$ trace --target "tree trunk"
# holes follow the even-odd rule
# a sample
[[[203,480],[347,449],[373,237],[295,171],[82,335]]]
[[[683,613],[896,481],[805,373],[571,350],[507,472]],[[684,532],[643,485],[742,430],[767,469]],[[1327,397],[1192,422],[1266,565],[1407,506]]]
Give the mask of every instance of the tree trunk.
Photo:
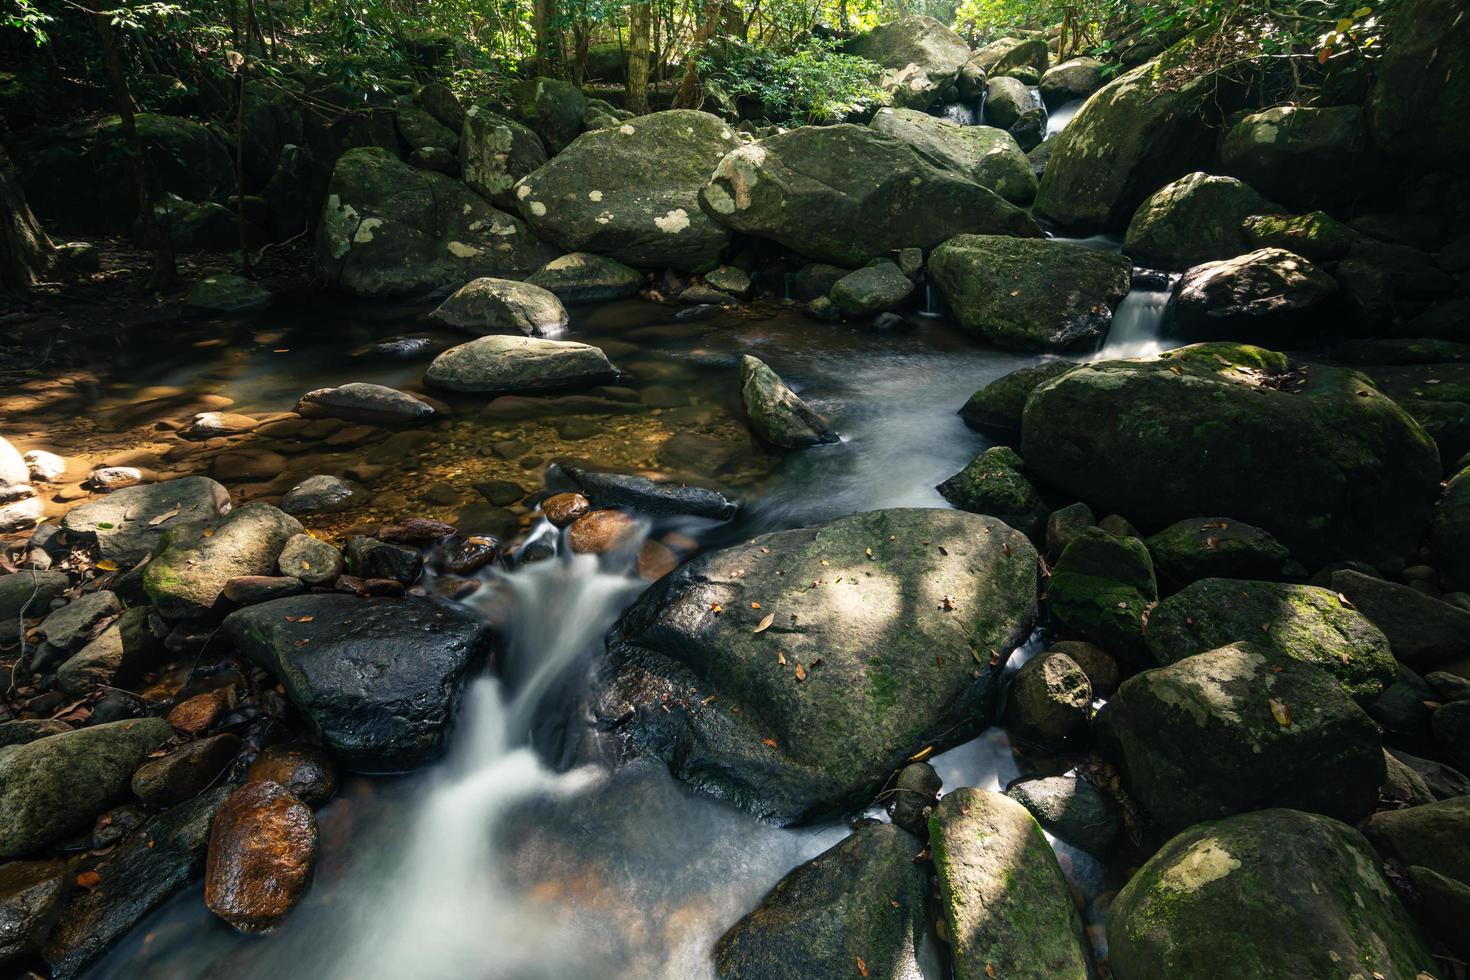
[[[536,76],[549,76],[554,74],[554,63],[552,39],[555,33],[551,23],[555,15],[555,0],[533,0],[532,23],[535,41],[534,62]]]
[[[722,0],[706,0],[705,16],[697,27],[686,55],[685,73],[673,104],[675,108],[699,109],[704,101],[702,87],[697,66],[697,57],[703,47],[715,34],[723,22],[724,13]]]
[[[52,244],[28,206],[21,186],[4,148],[0,145],[0,289],[24,289],[32,285],[52,268],[56,257]]]
[[[237,225],[243,271],[248,276],[250,272],[250,259],[247,238],[247,224],[245,214],[245,161],[247,90],[248,71],[250,66],[249,53],[249,40],[255,25],[255,0],[246,0],[245,11],[245,33],[246,43],[239,52],[241,60],[238,66],[238,100],[236,126]]]
[[[636,115],[647,114],[650,110],[648,99],[649,55],[652,10],[649,2],[635,3],[630,6],[629,37],[625,108]]]

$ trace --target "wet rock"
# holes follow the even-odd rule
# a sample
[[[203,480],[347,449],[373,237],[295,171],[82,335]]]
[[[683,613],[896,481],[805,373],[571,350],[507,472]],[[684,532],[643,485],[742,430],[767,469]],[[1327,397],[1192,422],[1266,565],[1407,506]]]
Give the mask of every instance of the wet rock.
[[[536,285],[503,279],[481,278],[462,286],[429,315],[433,321],[478,335],[503,332],[531,336],[546,336],[561,333],[568,321],[568,314],[556,295]]]
[[[56,684],[59,689],[75,696],[87,694],[101,686],[120,686],[130,683],[142,674],[156,666],[162,652],[161,645],[149,622],[149,610],[145,607],[134,607],[125,611],[93,639],[56,669]]]
[[[1385,774],[1378,729],[1328,672],[1261,645],[1239,643],[1183,659],[1126,680],[1107,706],[1109,725],[1121,748],[1125,780],[1131,793],[1166,831],[1175,832],[1200,821],[1271,806],[1288,806],[1355,821],[1372,810]]]
[[[246,782],[269,782],[277,784],[313,808],[319,808],[332,798],[336,787],[336,769],[329,756],[321,747],[305,742],[291,742],[271,746],[264,750],[250,766],[246,774]]]
[[[991,519],[956,511],[915,509],[863,513],[822,525],[762,535],[747,543],[698,557],[652,586],[611,631],[609,645],[618,678],[597,711],[613,720],[632,748],[667,760],[677,777],[756,813],[789,823],[869,802],[891,773],[931,741],[947,744],[988,719],[994,708],[1001,663],[1028,632],[1035,618],[1036,554],[1024,536]]]
[[[52,601],[62,596],[69,586],[69,579],[65,572],[24,570],[0,575],[0,623],[22,618],[41,618],[49,609]]]
[[[585,554],[601,554],[635,545],[640,527],[637,520],[621,511],[609,509],[591,511],[579,517],[569,526],[568,539],[573,552]]]
[[[933,808],[937,803],[942,781],[935,769],[926,762],[908,764],[897,775],[892,793],[892,817],[894,824],[922,839],[926,839],[928,834],[928,820]]]
[[[1096,362],[1069,372],[1035,391],[1024,407],[1021,454],[1040,480],[1104,512],[1118,512],[1154,530],[1202,514],[1224,513],[1270,532],[1304,564],[1314,566],[1347,557],[1374,562],[1400,558],[1418,547],[1439,481],[1437,453],[1429,438],[1402,410],[1357,372],[1317,364],[1304,366],[1278,353],[1238,344],[1209,344],[1183,348],[1152,360]]]
[[[66,864],[60,861],[33,861],[0,864],[0,964],[8,963],[38,949],[59,913],[61,904],[69,891],[69,876]]]
[[[317,830],[315,818],[308,806],[276,782],[248,782],[233,792],[220,808],[211,827],[205,876],[205,903],[210,910],[242,932],[264,931],[277,924],[300,899],[309,881],[316,854]]]
[[[1087,98],[1104,84],[1104,63],[1090,57],[1076,57],[1045,70],[1039,82],[1040,94],[1047,108],[1053,110],[1068,103]]]
[[[733,296],[707,286],[693,285],[680,292],[678,298],[680,302],[687,305],[696,306],[704,305],[733,306],[738,304],[738,300]]]
[[[1419,671],[1470,654],[1470,612],[1422,593],[1412,588],[1350,570],[1340,570],[1331,576],[1331,589],[1344,596],[1386,636],[1396,659]]]
[[[423,558],[417,550],[396,545],[373,538],[358,536],[349,541],[344,552],[347,572],[351,575],[364,579],[391,579],[406,585],[413,584],[422,572]]]
[[[407,393],[376,384],[354,382],[339,387],[316,389],[303,395],[296,406],[296,411],[308,418],[337,418],[376,424],[401,424],[424,420],[434,414],[433,407]]]
[[[451,524],[437,520],[419,517],[411,517],[397,524],[380,527],[377,536],[380,540],[398,544],[426,545],[443,539],[455,534],[456,528]]]
[[[884,260],[848,274],[833,285],[830,297],[834,304],[845,316],[856,317],[869,316],[899,307],[914,290],[914,283],[900,271],[896,264]]]
[[[1123,831],[1122,817],[1117,804],[1091,783],[1076,776],[1053,776],[1014,783],[1004,794],[1024,806],[1045,831],[1072,845],[1097,856],[1107,855]]]
[[[908,246],[929,250],[960,233],[1039,236],[1039,229],[1027,214],[983,186],[937,164],[914,148],[863,127],[844,125],[795,128],[728,153],[700,194],[701,206],[718,221],[735,231],[772,240],[814,259],[855,268],[876,257]],[[802,207],[792,207],[787,187],[802,186]]]
[[[416,767],[439,755],[466,673],[483,659],[489,643],[489,627],[477,617],[419,599],[363,599],[341,594],[314,594],[278,600],[240,610],[226,618],[223,631],[250,660],[274,673],[324,744],[352,770],[371,772],[400,771]]]
[[[1153,193],[1134,213],[1127,229],[1123,251],[1138,264],[1161,269],[1186,269],[1203,263],[1233,258],[1251,250],[1243,224],[1249,216],[1274,213],[1282,210],[1240,179],[1195,172],[1179,179]]]
[[[232,699],[226,689],[218,689],[190,697],[174,706],[166,717],[169,725],[177,731],[190,735],[200,735],[213,728],[230,708]]]
[[[1382,975],[1409,978],[1437,969],[1414,924],[1379,871],[1371,850],[1359,832],[1328,817],[1281,808],[1237,816],[1197,826],[1167,842],[1132,878],[1113,902],[1106,932],[1115,975],[1133,980],[1160,980],[1181,975],[1320,976]]]
[[[1338,289],[1336,281],[1305,259],[1281,249],[1267,248],[1219,261],[1194,266],[1185,273],[1169,303],[1170,334],[1191,342],[1220,339],[1264,342],[1279,345],[1313,327]]]
[[[930,838],[939,891],[953,955],[956,980],[980,980],[994,975],[1011,978],[1087,978],[1090,974],[1081,920],[1056,857],[1036,822],[1023,806],[1001,794],[965,787],[943,797],[930,820]]]
[[[936,19],[926,16],[907,16],[880,25],[849,40],[846,45],[847,52],[877,63],[886,70],[879,79],[879,85],[889,92],[894,104],[926,111],[936,103],[953,100],[955,78],[970,56],[969,46],[951,29]]]
[[[774,447],[792,449],[839,442],[840,438],[823,417],[792,391],[776,373],[760,359],[748,354],[741,357],[741,395],[748,422],[756,435],[764,442]]]
[[[251,432],[260,425],[259,421],[250,416],[224,412],[205,412],[195,415],[190,424],[180,431],[180,435],[186,438],[204,440],[221,436],[229,436]]]
[[[216,456],[212,463],[212,474],[224,483],[263,482],[276,479],[287,466],[286,457],[269,449],[250,449],[233,449]]]
[[[1159,577],[1170,589],[1177,589],[1204,578],[1230,578],[1268,580],[1282,577],[1289,555],[1285,547],[1266,531],[1243,522],[1218,518],[1198,518],[1177,522],[1145,540]]]
[[[188,743],[159,758],[147,761],[134,772],[131,781],[132,793],[145,805],[160,809],[182,803],[194,797],[217,781],[238,753],[241,746],[240,738],[232,734],[222,734]]]
[[[1078,366],[1071,361],[1052,359],[1011,372],[989,383],[969,398],[959,412],[966,425],[973,429],[1010,441],[1019,437],[1024,404],[1031,392]]]
[[[308,478],[295,486],[284,495],[281,502],[281,509],[288,514],[331,513],[348,509],[362,502],[363,496],[356,487],[344,480],[330,475],[317,475]]]
[[[442,542],[436,556],[436,566],[454,575],[464,576],[471,575],[483,568],[499,563],[503,556],[502,544],[494,537],[472,535],[465,537],[456,535]]]
[[[1361,194],[1363,187],[1384,164],[1373,152],[1362,108],[1353,104],[1319,107],[1289,105],[1272,107],[1241,118],[1226,132],[1220,148],[1221,167],[1294,210],[1345,205]]]
[[[186,305],[201,312],[216,313],[234,313],[260,309],[269,306],[272,300],[271,292],[259,283],[241,276],[232,274],[216,274],[203,277],[191,288],[185,300]]]
[[[192,476],[119,491],[99,500],[82,504],[69,511],[60,521],[63,529],[86,540],[96,539],[103,558],[123,562],[136,562],[155,549],[164,533],[186,527],[196,528],[229,512],[231,504],[228,491],[220,484],[206,477]]]
[[[965,468],[936,487],[942,496],[957,507],[972,513],[992,515],[1035,540],[1039,539],[1046,525],[1049,512],[1039,493],[1027,478],[1023,460],[1009,447],[999,446],[987,450],[969,463]]]
[[[299,594],[306,590],[305,583],[296,577],[284,576],[252,575],[234,578],[227,581],[224,585],[221,593],[223,598],[238,605],[250,605],[278,598]]]
[[[871,971],[871,976],[904,980],[916,980],[923,975],[917,957],[926,932],[924,904],[926,877],[914,860],[921,847],[919,841],[895,826],[868,821],[841,842],[785,875],[759,905],[722,935],[713,952],[715,974],[723,980],[775,980],[787,977],[847,977]]]
[[[577,467],[566,466],[561,468],[563,474],[574,483],[595,507],[624,509],[650,515],[683,515],[728,521],[738,511],[738,505],[718,492],[704,488],[648,479],[638,476],[592,471]]]
[[[1122,256],[1064,243],[988,235],[962,235],[946,241],[930,255],[929,270],[933,282],[965,328],[980,333],[996,344],[1013,349],[1064,351],[1096,347],[1107,333],[1114,309],[1131,287],[1131,264]]]
[[[705,274],[705,280],[708,286],[739,299],[748,298],[754,285],[749,273],[742,269],[734,266],[722,266]]]
[[[541,507],[544,517],[559,529],[567,526],[590,511],[591,505],[587,498],[577,493],[560,493],[548,498],[542,502]]]
[[[1085,672],[1064,653],[1048,652],[1032,658],[1023,665],[1012,680],[1007,697],[1007,729],[1020,738],[1053,746],[1063,746],[1086,727],[1093,698],[1090,682]]]
[[[643,284],[643,275],[636,270],[615,260],[589,252],[572,252],[552,260],[528,277],[526,282],[549,291],[564,303],[603,302],[635,295]]]
[[[1135,662],[1147,662],[1144,646],[1144,624],[1159,595],[1151,559],[1144,543],[1135,538],[1112,535],[1101,528],[1084,528],[1062,551],[1055,564],[1047,591],[1048,606],[1061,623],[1110,651]]]
[[[153,606],[167,619],[198,619],[213,610],[222,593],[226,582],[242,576],[270,575],[287,540],[303,531],[298,521],[271,505],[259,502],[238,508],[213,525],[213,535],[206,536],[195,526],[166,532],[144,574],[144,587]]]
[[[0,749],[13,745],[23,745],[44,738],[72,730],[72,726],[65,722],[48,719],[14,719],[0,723]]]
[[[196,878],[203,867],[211,822],[230,790],[220,786],[158,816],[136,831],[97,870],[101,879],[97,887],[78,895],[68,904],[42,951],[56,978],[74,978],[153,910]]]
[[[874,131],[909,144],[961,176],[991,190],[1009,202],[1022,206],[1029,205],[1036,195],[1037,181],[1025,156],[1013,137],[1002,129],[989,126],[961,126],[916,110],[884,108],[877,111],[869,125]]]
[[[448,349],[435,358],[425,376],[426,384],[450,391],[495,395],[541,392],[591,386],[615,380],[618,373],[601,349],[580,343],[525,337],[497,336],[491,335]]]
[[[173,732],[163,720],[150,718],[102,724],[59,734],[7,749],[0,757],[0,857],[21,856],[90,826],[94,817],[125,790],[135,768]]]
[[[330,544],[304,533],[294,535],[287,540],[277,560],[278,567],[282,575],[293,577],[311,586],[324,586],[334,581],[346,567],[340,551]]]

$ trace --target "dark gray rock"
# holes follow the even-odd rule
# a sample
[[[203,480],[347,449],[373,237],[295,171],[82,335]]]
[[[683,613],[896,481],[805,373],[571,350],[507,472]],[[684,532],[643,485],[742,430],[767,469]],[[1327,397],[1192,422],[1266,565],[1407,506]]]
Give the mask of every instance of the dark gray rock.
[[[1017,782],[1006,790],[1006,795],[1022,804],[1045,830],[1062,840],[1089,853],[1100,856],[1107,855],[1123,830],[1121,813],[1116,803],[1090,782],[1075,776],[1054,776]]]
[[[560,470],[596,508],[620,508],[651,515],[686,515],[724,521],[733,518],[740,505],[715,491],[700,487],[655,481],[639,476],[590,471],[579,467],[565,466]]]

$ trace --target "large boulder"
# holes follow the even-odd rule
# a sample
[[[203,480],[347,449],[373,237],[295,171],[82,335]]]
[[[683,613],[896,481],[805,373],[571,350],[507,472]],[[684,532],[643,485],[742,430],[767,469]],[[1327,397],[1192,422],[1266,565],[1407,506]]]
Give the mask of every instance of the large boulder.
[[[917,839],[893,825],[868,821],[839,843],[794,869],[780,880],[758,906],[730,928],[716,944],[713,955],[716,975],[724,980],[780,980],[787,977],[849,977],[871,969],[871,976],[899,980],[920,980],[919,949],[927,928],[925,912],[926,875],[914,859],[922,847]]]
[[[1330,582],[1331,588],[1351,601],[1356,609],[1374,623],[1386,636],[1396,659],[1417,671],[1427,671],[1441,664],[1470,654],[1470,611],[1408,587],[1350,569],[1333,572]]]
[[[1470,465],[1451,478],[1435,508],[1428,541],[1431,558],[1448,586],[1462,590],[1470,590]]]
[[[1098,346],[1107,333],[1114,309],[1131,288],[1131,265],[1127,258],[1114,253],[1040,239],[1022,239],[991,235],[960,235],[945,242],[931,254],[928,267],[933,281],[964,327],[982,334],[998,346],[1026,350],[1085,350]]]
[[[408,296],[459,284],[480,277],[521,277],[541,267],[559,253],[539,240],[520,219],[498,210],[463,184],[441,174],[413,168],[374,146],[350,150],[338,159],[330,181],[315,244],[315,260],[325,281],[352,294],[368,297]]]
[[[512,94],[515,108],[522,122],[536,132],[551,155],[560,154],[584,131],[587,102],[581,91],[568,81],[544,77],[525,79],[516,86]]]
[[[1463,845],[1470,831],[1470,795],[1455,798],[1394,811],[1382,811],[1371,816],[1363,826],[1364,833],[1380,852],[1407,866],[1422,866],[1470,885],[1470,854]]]
[[[1278,106],[1242,118],[1228,130],[1221,145],[1221,169],[1293,209],[1303,210],[1344,204],[1361,195],[1374,178],[1377,165],[1360,106],[1345,105],[1328,107]]]
[[[852,268],[907,246],[928,250],[957,235],[969,232],[1041,237],[1040,229],[1031,217],[987,188],[941,166],[910,145],[857,125],[794,128],[725,155],[700,193],[700,204],[709,215],[732,230],[770,239],[811,258]]]
[[[876,63],[887,70],[877,82],[891,93],[894,104],[920,110],[928,109],[937,102],[948,101],[953,97],[955,79],[970,57],[970,47],[951,29],[936,19],[926,16],[909,16],[883,24],[848,41],[846,47],[848,52]]]
[[[289,538],[304,531],[298,520],[268,503],[256,502],[231,511],[225,518],[207,525],[190,525],[167,531],[143,574],[143,586],[153,606],[167,619],[188,619],[204,617],[214,610],[228,581],[241,576],[273,575],[278,557]]]
[[[1280,208],[1241,180],[1195,172],[1174,181],[1149,196],[1133,215],[1125,234],[1124,251],[1139,264],[1157,268],[1184,269],[1207,262],[1230,258],[1252,250],[1243,223],[1248,216],[1278,212]]]
[[[1022,805],[1001,794],[980,789],[961,788],[944,796],[930,817],[930,837],[940,900],[952,949],[955,980],[987,980],[996,976],[1026,980],[1084,980],[1092,975],[1080,917],[1058,860],[1033,816]]]
[[[890,774],[926,745],[957,742],[992,715],[1003,663],[1030,630],[1036,613],[1037,554],[1025,537],[993,519],[956,511],[914,509],[865,512],[822,525],[772,533],[696,559],[658,582],[627,612],[608,638],[617,679],[599,709],[637,750],[664,757],[679,778],[763,816],[789,823],[866,805]]]
[[[1385,775],[1384,757],[1376,724],[1327,672],[1264,646],[1238,642],[1138,674],[1123,683],[1105,708],[1109,729],[1119,745],[1124,778],[1131,794],[1166,832],[1174,833],[1201,821],[1272,806],[1287,806],[1356,821],[1372,810]]]
[[[1010,447],[998,446],[989,449],[977,456],[961,470],[936,487],[941,496],[959,508],[974,513],[992,515],[1037,541],[1044,531],[1049,511],[1037,490],[1027,478],[1023,459]]]
[[[222,628],[245,656],[276,675],[289,697],[327,747],[356,772],[387,772],[411,769],[440,755],[466,673],[482,661],[489,645],[489,626],[476,616],[419,599],[364,599],[342,594],[318,594],[283,598],[241,609],[227,617]]]
[[[1411,918],[1383,876],[1371,848],[1358,831],[1331,818],[1287,809],[1270,809],[1201,824],[1172,839],[1133,876],[1114,901],[1108,919],[1107,936],[1114,975],[1121,980],[1172,980],[1179,977],[1382,977],[1409,980],[1438,971]]]
[[[73,508],[62,519],[60,527],[84,540],[95,540],[103,557],[111,561],[136,562],[153,551],[165,533],[188,526],[199,527],[228,513],[231,506],[229,493],[222,485],[206,477],[195,476],[126,488]]]
[[[494,278],[479,278],[461,287],[429,315],[431,320],[474,334],[513,333],[529,336],[543,336],[561,332],[568,322],[568,315],[560,300],[551,292],[533,284]]]
[[[1008,77],[991,77],[986,84],[986,94],[984,102],[986,122],[1003,129],[1011,129],[1029,109],[1036,108],[1036,101],[1027,85],[1017,79]]]
[[[742,400],[750,427],[762,441],[777,448],[793,449],[838,442],[839,437],[826,420],[791,390],[777,374],[761,360],[751,355],[742,355],[740,363]]]
[[[1270,580],[1284,576],[1289,558],[1288,550],[1267,531],[1242,522],[1224,518],[1195,518],[1177,522],[1146,539],[1159,579],[1172,589],[1179,589],[1203,578],[1226,578]]]
[[[1406,0],[1392,9],[1387,23],[1392,39],[1375,70],[1375,82],[1367,103],[1368,120],[1375,143],[1387,153],[1419,165],[1444,168],[1462,174],[1470,170],[1470,132],[1461,122],[1470,99],[1470,38],[1463,6],[1456,0]]]
[[[188,202],[224,202],[237,188],[231,149],[204,123],[178,116],[141,112],[133,118],[155,192],[173,194]],[[66,193],[89,195],[94,194],[98,215],[106,227],[128,230],[137,216],[136,194],[102,192],[103,188],[132,187],[131,153],[119,116],[110,116],[99,121],[90,149],[91,183],[86,187],[72,186]]]
[[[495,112],[485,105],[475,104],[465,111],[461,141],[459,145],[460,160],[464,182],[501,209],[512,210],[516,207],[514,188],[515,183],[544,164],[548,158],[540,139],[530,128]]]
[[[884,108],[875,113],[868,126],[874,131],[906,143],[962,176],[991,190],[1009,202],[1022,206],[1029,205],[1036,195],[1037,181],[1029,162],[1014,138],[1004,130],[989,126],[961,126],[949,120],[911,109]]]
[[[1184,341],[1238,340],[1286,346],[1321,324],[1338,287],[1336,280],[1299,255],[1277,248],[1265,248],[1231,258],[1197,265],[1185,272],[1167,306],[1168,330],[1174,336]]]
[[[1019,438],[1025,403],[1032,391],[1077,367],[1076,362],[1054,357],[1009,373],[987,384],[973,394],[959,410],[959,414],[968,427],[1008,442]]]
[[[1120,808],[1106,793],[1087,780],[1077,776],[1051,776],[1020,781],[1006,788],[1006,795],[1023,805],[1047,832],[1074,846],[1095,855],[1106,855],[1124,830]]]
[[[914,291],[914,283],[892,261],[878,260],[841,278],[833,285],[829,297],[836,308],[844,315],[850,317],[867,317],[897,309]]]
[[[671,110],[633,119],[617,126],[590,132],[516,184],[515,193],[520,212],[537,233],[571,251],[591,251],[637,267],[672,267],[695,272],[715,267],[729,239],[729,232],[699,208],[699,191],[722,157],[742,144],[732,128],[716,116],[692,110]]]
[[[1398,668],[1385,634],[1335,592],[1314,586],[1229,579],[1202,579],[1163,601],[1151,613],[1146,634],[1147,648],[1161,665],[1241,641],[1270,647],[1296,659],[1315,664],[1338,679],[1344,690],[1361,702],[1370,701],[1397,676]]]
[[[134,770],[146,760],[150,752],[172,735],[172,730],[163,719],[145,718],[107,723],[57,734],[0,751],[0,857],[10,858],[26,854],[90,826],[97,814],[125,794]]]
[[[1006,51],[995,63],[991,70],[991,74],[1001,76],[1027,74],[1034,74],[1033,83],[1046,73],[1049,63],[1049,51],[1046,39],[1041,37],[1032,37],[1023,40]]]
[[[1039,85],[1040,94],[1048,109],[1055,109],[1070,102],[1086,98],[1104,85],[1104,64],[1092,57],[1077,57],[1047,69],[1042,76]]]
[[[425,375],[425,382],[432,387],[452,391],[492,395],[519,394],[590,386],[614,380],[618,373],[600,348],[574,342],[515,336],[490,335],[448,349],[435,358]]]
[[[574,252],[556,258],[528,277],[527,282],[549,291],[564,303],[601,302],[635,295],[642,285],[643,277],[637,270],[615,260],[587,252]]]
[[[1269,531],[1302,562],[1314,566],[1347,557],[1377,562],[1408,555],[1417,548],[1439,486],[1439,457],[1431,440],[1410,417],[1355,371],[1315,364],[1307,370],[1282,354],[1242,345],[1210,344],[1182,348],[1157,359],[1096,362],[1080,367],[1037,389],[1027,402],[1022,426],[1022,456],[1043,480],[1104,512],[1118,512],[1148,532],[1200,514],[1225,513]]]
[[[1057,559],[1047,590],[1048,604],[1054,616],[1069,629],[1119,655],[1135,661],[1144,659],[1144,625],[1159,596],[1151,557],[1143,542],[1134,537],[1118,536],[1095,526],[1082,530],[1066,545]]]
[[[1207,112],[1219,97],[1215,76],[1201,73],[1176,85],[1165,85],[1162,67],[1157,60],[1128,71],[1093,94],[1059,135],[1041,180],[1036,205],[1037,212],[1067,228],[1083,231],[1122,229],[1146,197],[1174,179],[1197,169],[1213,147]]]

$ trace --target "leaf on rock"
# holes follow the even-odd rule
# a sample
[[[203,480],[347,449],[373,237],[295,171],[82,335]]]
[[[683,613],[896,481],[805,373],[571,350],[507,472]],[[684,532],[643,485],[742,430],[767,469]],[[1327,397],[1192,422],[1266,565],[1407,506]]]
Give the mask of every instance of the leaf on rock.
[[[868,967],[861,956],[856,957],[856,964],[860,976],[865,978],[869,976]]]
[[[925,747],[910,757],[909,762],[920,762],[928,758],[933,753],[934,749],[932,745]]]
[[[148,522],[149,526],[155,526],[163,523],[171,519],[179,514],[181,510],[180,506],[176,504],[172,510],[157,515]]]
[[[1283,727],[1289,727],[1292,722],[1290,707],[1284,702],[1275,698],[1270,698],[1269,703],[1270,709],[1273,716],[1279,725]]]
[[[119,566],[116,562],[109,559],[105,559],[97,562],[95,566],[98,571],[109,572],[117,571]]]
[[[806,671],[799,662],[795,666],[795,672],[794,670],[795,677],[798,682],[804,681],[806,679],[807,675]]]
[[[773,749],[777,749],[777,743],[775,739],[771,738],[762,738],[762,744],[767,747]]]
[[[89,870],[78,874],[76,877],[75,882],[78,886],[90,890],[94,890],[101,885],[101,877],[99,873],[93,870]]]
[[[755,628],[754,633],[758,634],[767,630],[774,623],[774,613],[769,613],[763,617]]]

